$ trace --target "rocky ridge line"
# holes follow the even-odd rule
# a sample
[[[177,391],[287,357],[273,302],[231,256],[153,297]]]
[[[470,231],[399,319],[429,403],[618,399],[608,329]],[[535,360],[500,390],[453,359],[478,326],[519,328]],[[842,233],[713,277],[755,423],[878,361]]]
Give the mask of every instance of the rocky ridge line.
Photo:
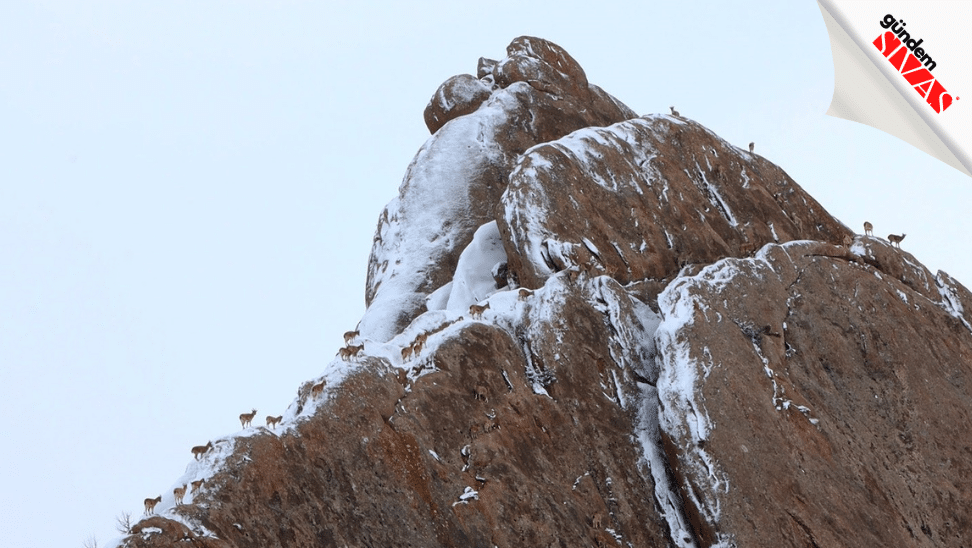
[[[514,39],[502,61],[480,60],[477,74],[451,78],[438,90],[424,113],[433,135],[409,166],[399,194],[380,217],[371,259],[358,356],[335,360],[301,387],[278,430],[254,428],[222,439],[172,487],[205,477],[206,486],[178,507],[170,495],[120,543],[129,547],[195,545],[219,547],[329,546],[967,546],[971,450],[963,429],[969,418],[972,346],[969,291],[945,273],[931,274],[913,256],[875,238],[854,235],[775,165],[728,143],[694,121],[667,115],[636,116],[587,80],[580,66],[560,47],[534,37]]]

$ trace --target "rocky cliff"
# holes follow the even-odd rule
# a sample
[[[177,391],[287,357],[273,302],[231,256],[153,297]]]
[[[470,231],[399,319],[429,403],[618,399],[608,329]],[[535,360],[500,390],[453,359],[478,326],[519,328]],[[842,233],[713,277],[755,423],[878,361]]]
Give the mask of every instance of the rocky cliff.
[[[946,273],[931,274],[913,256],[876,238],[855,235],[771,162],[726,142],[695,121],[666,115],[639,116],[588,81],[581,66],[559,46],[523,36],[511,42],[505,60],[479,59],[477,74],[455,76],[437,90],[424,114],[432,135],[408,168],[399,193],[380,216],[365,287],[368,308],[350,348],[302,386],[277,429],[255,427],[215,441],[120,543],[129,548],[193,545],[215,547],[435,546],[468,547],[679,546],[969,546],[972,542],[972,438],[966,433],[972,402],[972,294]],[[177,505],[171,489],[206,480]]]

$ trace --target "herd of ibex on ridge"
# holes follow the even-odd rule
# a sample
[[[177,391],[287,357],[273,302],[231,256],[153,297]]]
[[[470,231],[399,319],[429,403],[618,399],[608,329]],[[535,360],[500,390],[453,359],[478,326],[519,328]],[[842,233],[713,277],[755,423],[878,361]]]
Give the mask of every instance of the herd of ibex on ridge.
[[[456,322],[460,322],[464,319],[460,317],[455,320],[444,324],[436,329],[424,332],[416,336],[412,343],[400,349],[402,362],[407,362],[422,351],[429,336]],[[344,332],[345,346],[340,348],[337,354],[345,361],[349,361],[358,356],[364,350],[365,344],[353,345],[360,335],[358,330]],[[182,505],[188,486],[190,495],[199,490],[205,482],[205,477],[174,489],[173,494],[176,506]],[[573,281],[582,273],[591,276],[595,275],[595,265],[585,263],[567,272],[568,280]],[[481,319],[484,313],[491,308],[487,301],[484,305],[471,304],[467,313],[471,319]],[[205,445],[192,447],[191,452],[196,460],[202,459],[214,446],[212,440]],[[154,514],[155,506],[161,502],[162,496],[146,498],[144,502],[145,515]],[[322,394],[327,381],[322,380],[310,387],[310,398],[316,398]],[[257,412],[254,408],[251,412],[240,414],[239,418],[244,429],[250,426]],[[484,386],[477,386],[474,391],[474,398],[488,401],[488,389]],[[265,417],[267,428],[273,429],[282,422],[283,416],[269,416]],[[900,249],[900,244],[907,234],[889,234],[887,240],[894,246]],[[518,288],[518,299],[522,301],[533,295],[534,291],[524,288]],[[604,517],[599,513],[592,518],[592,527],[601,528]],[[873,225],[869,222],[864,222],[864,231],[866,236],[873,237]],[[499,427],[492,421],[488,421],[482,430],[488,432]],[[672,116],[680,119],[680,114],[674,106],[670,107]],[[851,245],[853,240],[846,235],[843,242],[845,246]],[[754,142],[748,144],[750,154],[754,152]]]
[[[436,330],[422,333],[416,336],[412,343],[402,348],[401,357],[404,363],[421,352],[430,334],[441,330],[453,322],[448,322]],[[361,333],[357,330],[344,333],[345,346],[339,349],[338,355],[346,361],[356,357],[364,350],[364,344],[352,345]],[[481,319],[483,314],[491,307],[487,301],[484,305],[474,304],[469,307],[468,315],[473,319]],[[191,452],[197,461],[214,448],[212,440],[205,445],[192,447]],[[161,496],[144,499],[145,515],[153,514],[155,506],[161,502]],[[239,418],[244,429],[250,426],[258,410],[254,409],[247,413],[240,414]],[[174,489],[173,494],[177,506],[181,505],[186,493],[187,484]],[[310,387],[310,397],[315,398],[321,395],[326,384],[324,379]],[[266,416],[267,427],[273,429],[282,421],[283,415],[279,416]],[[907,234],[896,235],[891,233],[887,239],[894,246],[900,248],[900,244]],[[524,300],[533,295],[533,291],[521,287],[518,291],[518,300]],[[478,387],[474,392],[474,398],[486,400],[486,391],[484,387]],[[202,479],[191,482],[190,495],[199,489],[206,479]],[[869,222],[864,222],[865,235],[873,238],[873,225]],[[850,237],[844,239],[844,245],[849,245]],[[454,321],[463,321],[462,316]]]
[[[415,337],[412,343],[402,348],[401,357],[403,362],[407,362],[411,358],[418,355],[424,347],[429,336],[456,322],[461,322],[464,318],[460,317],[453,321],[445,323],[437,329],[421,333]],[[344,333],[345,346],[339,349],[338,354],[343,360],[348,361],[358,356],[364,349],[364,344],[352,345],[360,335],[358,329]],[[487,301],[484,305],[474,304],[469,306],[468,316],[473,319],[481,319],[484,313],[491,308]],[[191,452],[198,461],[214,448],[212,440],[205,445],[192,447]],[[581,272],[593,276],[594,266],[585,264],[568,272],[568,278],[573,282]],[[153,514],[156,505],[161,502],[162,496],[144,499],[145,515]],[[248,413],[242,413],[239,417],[243,429],[250,426],[257,412],[255,408]],[[321,380],[310,388],[310,398],[316,398],[322,394],[327,381]],[[173,490],[176,506],[182,505],[188,485],[184,485]],[[266,427],[273,429],[283,420],[282,416],[266,416]],[[900,249],[900,242],[905,238],[906,234],[897,235],[890,234],[887,241]],[[521,287],[518,291],[518,299],[522,301],[533,295],[534,291]],[[477,387],[473,394],[476,399],[487,400],[487,394],[485,387]],[[191,483],[190,495],[201,488],[206,479],[199,479]],[[869,222],[864,222],[865,235],[873,238],[873,225]],[[844,245],[850,245],[852,241],[848,235],[844,240]],[[678,115],[673,108],[673,115]]]
[[[900,244],[902,240],[907,236],[904,233],[900,235],[893,234],[889,234],[887,238],[890,243],[900,249]],[[864,224],[865,236],[873,236],[873,227],[872,223],[865,221]]]
[[[173,495],[176,506],[182,505],[186,492],[187,487],[190,487],[189,494],[192,494],[199,490],[205,482],[205,478],[193,481],[189,485],[185,485],[173,489]],[[190,448],[195,460],[199,460],[214,448],[213,442],[209,441],[206,445],[195,446]],[[161,495],[154,498],[146,498],[144,501],[144,511],[145,515],[149,515],[154,514],[155,506],[161,502]],[[247,413],[242,413],[239,417],[242,428],[246,428],[250,426],[258,411],[254,409]],[[283,417],[282,415],[274,417],[268,415],[266,418],[267,427],[273,429],[282,421]],[[312,388],[312,395],[320,394],[325,383],[322,381]]]

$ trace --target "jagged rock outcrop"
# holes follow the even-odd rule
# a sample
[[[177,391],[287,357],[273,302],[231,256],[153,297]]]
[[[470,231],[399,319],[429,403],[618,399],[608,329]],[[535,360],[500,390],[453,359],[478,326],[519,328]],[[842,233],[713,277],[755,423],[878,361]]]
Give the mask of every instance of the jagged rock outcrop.
[[[472,113],[482,105],[490,96],[492,92],[492,85],[478,78],[468,74],[454,76],[441,85],[426,108],[424,115],[425,121],[431,133],[435,133],[449,120]]]
[[[468,75],[451,78],[436,92],[425,113],[434,134],[419,151],[407,170],[398,196],[380,215],[369,265],[365,296],[368,309],[359,326],[363,336],[386,342],[424,310],[427,296],[451,280],[459,256],[479,226],[496,219],[509,174],[522,153],[536,144],[550,141],[585,127],[607,125],[637,116],[632,110],[588,82],[581,67],[559,46],[538,38],[519,37],[507,47],[508,57],[498,62],[480,60],[478,84]],[[485,99],[482,91],[488,88],[491,94]]]
[[[589,128],[536,147],[525,153],[510,176],[509,189],[504,195],[505,216],[500,217],[500,229],[509,245],[510,269],[518,275],[519,283],[529,287],[539,287],[551,273],[577,265],[586,265],[621,282],[670,280],[687,262],[707,264],[724,257],[746,255],[768,243],[804,239],[839,242],[851,232],[829,214],[778,166],[734,147],[696,123],[668,116],[647,116],[600,128]]]
[[[872,238],[861,238],[851,250],[813,241],[767,246],[754,258],[721,260],[696,275],[676,280],[659,299],[665,321],[659,331],[664,359],[659,387],[667,452],[691,501],[687,506],[699,538],[707,545],[717,541],[743,546],[967,546],[972,536],[972,439],[964,431],[972,413],[972,340],[968,326],[945,298],[954,281],[931,278],[913,257]],[[884,256],[882,271],[863,261],[861,256]]]
[[[561,47],[525,36],[514,41],[503,61],[480,60],[477,77],[459,76],[442,85],[425,113],[433,136],[410,164],[399,195],[381,216],[372,255],[358,355],[334,360],[300,388],[277,431],[256,427],[218,440],[172,487],[205,478],[206,484],[178,507],[170,494],[120,543],[127,547],[170,547],[190,542],[215,548],[355,546],[519,547],[524,546],[967,546],[971,544],[972,440],[965,432],[972,410],[972,293],[945,273],[931,274],[915,257],[876,238],[855,236],[771,162],[730,145],[696,122],[665,115],[638,117],[587,81],[581,67]]]

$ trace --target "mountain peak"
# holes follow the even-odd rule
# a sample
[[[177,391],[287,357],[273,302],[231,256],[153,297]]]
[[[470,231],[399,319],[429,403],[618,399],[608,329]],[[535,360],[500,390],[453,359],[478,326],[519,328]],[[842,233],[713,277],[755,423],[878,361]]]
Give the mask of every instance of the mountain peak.
[[[539,38],[514,39],[502,60],[479,59],[476,75],[453,76],[435,92],[424,115],[432,135],[408,166],[401,188],[379,217],[365,285],[368,309],[344,350],[306,382],[276,428],[255,427],[215,441],[172,487],[206,481],[182,503],[164,493],[155,514],[140,521],[120,544],[132,548],[181,545],[183,540],[210,547],[327,546],[810,546],[963,545],[972,541],[966,510],[972,500],[972,462],[964,430],[972,407],[972,293],[945,273],[932,274],[911,255],[879,238],[853,234],[776,165],[676,113],[639,116],[593,84],[566,50]]]

